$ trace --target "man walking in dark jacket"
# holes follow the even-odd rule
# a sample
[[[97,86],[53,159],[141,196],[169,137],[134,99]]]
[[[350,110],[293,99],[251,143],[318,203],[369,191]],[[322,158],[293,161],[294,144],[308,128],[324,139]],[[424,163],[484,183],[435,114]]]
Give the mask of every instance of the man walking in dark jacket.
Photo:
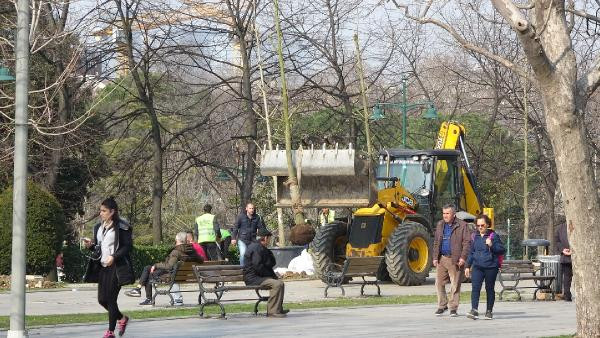
[[[438,302],[438,308],[435,313],[439,317],[450,307],[450,317],[457,317],[457,309],[459,304],[460,292],[464,267],[470,248],[470,233],[466,223],[460,220],[455,217],[456,211],[454,205],[446,205],[442,208],[443,214],[443,219],[438,222],[435,232],[433,250],[433,264],[436,268],[436,278],[435,282],[437,290]],[[449,280],[451,284],[451,298],[448,302],[445,285]]]
[[[239,251],[240,265],[244,266],[245,253],[248,245],[255,240],[258,229],[266,229],[266,227],[261,216],[256,213],[255,206],[251,203],[247,203],[244,213],[240,214],[234,226],[231,243],[233,245],[238,245]]]
[[[567,225],[565,221],[556,229],[555,236],[555,244],[556,250],[560,255],[560,262],[562,271],[563,287],[563,299],[566,301],[572,301],[572,296],[570,291],[573,272],[572,271],[572,267],[571,252],[569,243],[567,229]]]
[[[279,280],[273,269],[275,265],[275,258],[273,254],[267,247],[268,240],[272,234],[265,228],[260,228],[257,232],[256,242],[252,242],[247,248],[244,259],[245,263],[243,268],[244,274],[244,280],[247,285],[258,285],[270,287],[270,293],[267,305],[267,316],[279,318],[285,317],[288,310],[284,310],[282,305],[284,297],[284,285],[283,281]]]

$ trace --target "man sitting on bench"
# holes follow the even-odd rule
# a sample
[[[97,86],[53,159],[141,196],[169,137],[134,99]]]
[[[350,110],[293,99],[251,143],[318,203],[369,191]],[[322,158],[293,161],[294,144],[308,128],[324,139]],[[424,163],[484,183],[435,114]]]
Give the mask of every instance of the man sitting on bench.
[[[187,232],[180,232],[176,235],[175,242],[175,246],[167,257],[164,262],[160,262],[153,265],[144,267],[137,287],[126,292],[126,295],[134,297],[141,297],[141,287],[145,287],[146,299],[139,305],[152,305],[152,285],[149,283],[150,277],[157,277],[172,270],[178,261],[195,261],[200,263],[204,260],[197,254],[192,245],[186,242]],[[183,300],[181,294],[180,294],[175,297],[175,304],[173,305],[179,306],[183,305]],[[179,290],[174,287],[172,291]]]
[[[244,263],[243,272],[246,285],[258,285],[270,287],[270,292],[267,307],[267,316],[279,318],[285,317],[289,310],[284,310],[282,305],[284,297],[284,285],[283,281],[279,280],[273,269],[275,265],[275,258],[272,252],[267,248],[267,244],[272,234],[265,228],[259,228],[256,235],[257,242],[253,242],[248,246],[244,256]]]

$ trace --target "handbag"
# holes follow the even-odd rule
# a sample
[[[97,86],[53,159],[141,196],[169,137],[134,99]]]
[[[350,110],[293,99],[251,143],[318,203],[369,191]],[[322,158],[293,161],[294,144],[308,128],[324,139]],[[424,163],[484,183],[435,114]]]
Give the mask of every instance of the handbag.
[[[121,264],[117,264],[115,261],[116,267],[116,274],[119,286],[122,286],[132,284],[135,282],[135,278],[132,265],[128,257],[124,257],[120,260]]]

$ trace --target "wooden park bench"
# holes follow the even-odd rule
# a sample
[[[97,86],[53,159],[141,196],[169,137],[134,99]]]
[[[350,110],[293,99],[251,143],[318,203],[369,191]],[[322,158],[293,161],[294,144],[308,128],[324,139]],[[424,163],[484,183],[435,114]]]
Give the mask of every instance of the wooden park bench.
[[[364,287],[367,285],[375,285],[377,288],[377,295],[380,296],[380,288],[378,283],[377,276],[383,260],[384,256],[376,256],[372,257],[347,257],[343,265],[331,263],[327,266],[324,275],[326,285],[324,292],[325,299],[328,295],[328,289],[331,287],[338,287],[342,290],[342,295],[345,296],[344,283],[361,285],[361,290],[360,295],[364,296]],[[361,277],[363,281],[353,282],[347,282],[354,277]],[[364,277],[374,277],[376,280],[368,280]]]
[[[551,286],[556,277],[555,274],[547,273],[542,269],[538,268],[529,260],[505,260],[500,269],[498,275],[498,279],[502,287],[499,297],[501,301],[504,291],[513,291],[517,293],[519,301],[522,299],[519,290],[527,288],[535,288],[533,298],[535,301],[538,291],[549,292],[552,294],[552,300],[555,300],[555,293]],[[536,286],[519,286],[519,281],[533,280]],[[513,281],[513,285],[509,283]]]
[[[154,306],[156,297],[159,295],[168,295],[170,298],[170,305],[174,305],[173,291],[172,290],[175,283],[180,285],[187,284],[197,284],[197,279],[194,273],[193,268],[194,265],[219,265],[226,264],[226,261],[205,261],[201,263],[194,261],[178,261],[171,271],[165,273],[158,276],[151,276],[149,282],[151,283],[153,290],[152,305]],[[186,290],[181,290],[181,287],[179,292],[198,292],[198,289]],[[200,305],[201,298],[199,294],[198,298],[198,302]]]
[[[196,278],[199,285],[201,302],[200,303],[200,317],[204,318],[204,310],[205,306],[216,305],[220,306],[221,318],[225,318],[226,312],[222,303],[228,301],[235,301],[256,300],[254,307],[254,314],[257,315],[260,302],[268,301],[268,296],[264,296],[260,294],[260,290],[269,290],[269,287],[257,285],[230,285],[234,282],[243,282],[243,267],[238,265],[196,265],[194,268]],[[222,298],[224,293],[232,291],[239,291],[241,290],[253,290],[257,295],[253,298],[240,298],[223,300]],[[214,297],[206,297],[210,294],[214,294]]]

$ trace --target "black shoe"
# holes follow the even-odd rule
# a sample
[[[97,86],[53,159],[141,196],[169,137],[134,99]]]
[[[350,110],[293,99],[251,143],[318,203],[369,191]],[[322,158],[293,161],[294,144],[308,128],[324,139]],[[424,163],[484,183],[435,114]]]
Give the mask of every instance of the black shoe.
[[[450,317],[456,317],[458,316],[457,311],[458,310],[451,310],[450,313]]]
[[[474,309],[472,309],[472,310],[468,312],[466,316],[469,318],[474,320],[478,319],[478,311]],[[490,310],[490,314],[491,316],[491,312]],[[487,316],[487,313],[486,314]]]
[[[153,305],[152,299],[148,299],[148,298],[143,301],[144,302],[139,303],[139,305]]]
[[[125,295],[132,297],[141,297],[141,292],[140,288],[134,288],[125,292]]]
[[[487,310],[485,315],[485,319],[487,320],[491,320],[493,319],[493,315],[492,310]]]
[[[572,300],[572,296],[570,295],[565,295],[564,298],[565,301],[571,302]]]
[[[448,310],[448,307],[443,307],[445,308],[439,308],[435,311],[435,315],[437,316],[441,316],[444,312]]]

